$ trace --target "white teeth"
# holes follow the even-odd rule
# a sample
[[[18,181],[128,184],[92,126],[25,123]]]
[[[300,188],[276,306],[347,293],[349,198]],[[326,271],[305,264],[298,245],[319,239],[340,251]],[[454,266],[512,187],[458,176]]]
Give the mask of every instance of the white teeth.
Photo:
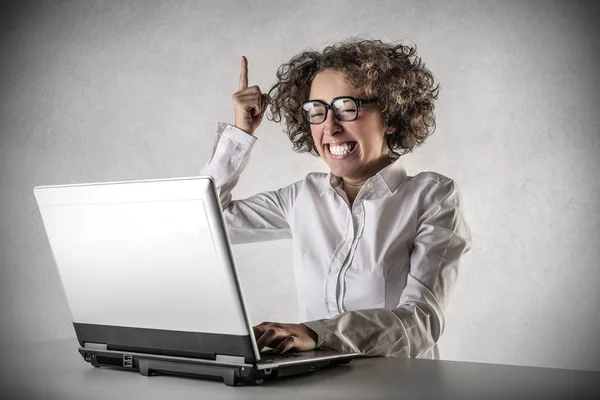
[[[340,155],[344,155],[350,153],[351,146],[347,143],[345,143],[341,145],[329,145],[330,151],[332,154],[340,156]]]

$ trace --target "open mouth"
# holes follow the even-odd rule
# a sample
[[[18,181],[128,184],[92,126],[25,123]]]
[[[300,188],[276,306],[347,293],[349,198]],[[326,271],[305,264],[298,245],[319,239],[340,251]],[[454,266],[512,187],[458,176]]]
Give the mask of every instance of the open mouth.
[[[332,146],[328,144],[325,146],[327,150],[328,154],[337,159],[342,159],[347,157],[351,155],[356,151],[358,143],[354,141],[345,143],[340,146]]]

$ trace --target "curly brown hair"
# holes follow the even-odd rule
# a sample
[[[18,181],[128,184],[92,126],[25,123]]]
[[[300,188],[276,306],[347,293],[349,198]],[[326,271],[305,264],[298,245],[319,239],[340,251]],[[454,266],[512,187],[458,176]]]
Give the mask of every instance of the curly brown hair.
[[[435,84],[433,75],[416,55],[416,45],[388,44],[378,40],[349,39],[324,48],[322,52],[307,50],[295,56],[288,62],[280,66],[277,72],[277,81],[269,91],[270,101],[270,112],[267,118],[275,123],[285,119],[286,132],[293,144],[293,150],[300,153],[307,152],[319,156],[310,131],[310,126],[302,117],[299,111],[301,104],[308,100],[312,80],[319,71],[332,70],[344,72],[350,85],[361,91],[363,96],[375,99],[384,119],[385,124],[396,129],[393,134],[386,135],[387,145],[390,152],[398,156],[411,152],[435,131],[434,100],[438,98],[439,84]]]

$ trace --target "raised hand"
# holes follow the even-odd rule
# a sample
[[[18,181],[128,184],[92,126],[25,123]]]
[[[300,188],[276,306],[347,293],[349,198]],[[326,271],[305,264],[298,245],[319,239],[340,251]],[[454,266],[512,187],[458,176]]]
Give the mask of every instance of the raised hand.
[[[240,78],[238,92],[234,93],[232,97],[234,110],[235,124],[236,127],[250,134],[254,134],[255,131],[261,123],[268,104],[268,95],[261,92],[260,88],[255,85],[248,88],[248,62],[246,57],[242,57]]]

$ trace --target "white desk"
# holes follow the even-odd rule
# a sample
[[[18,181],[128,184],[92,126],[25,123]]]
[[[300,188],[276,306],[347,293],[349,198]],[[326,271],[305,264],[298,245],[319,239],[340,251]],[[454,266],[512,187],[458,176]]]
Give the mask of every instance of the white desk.
[[[268,381],[259,386],[227,387],[221,382],[169,376],[155,376],[145,377],[136,372],[120,371],[92,367],[83,360],[77,351],[78,344],[75,338],[5,350],[0,381],[0,399],[167,399],[172,400],[195,399],[314,399],[327,398],[350,399],[535,399],[569,399],[600,398],[600,372],[594,372],[472,363],[445,361],[378,358],[356,359],[350,363],[312,374]]]

